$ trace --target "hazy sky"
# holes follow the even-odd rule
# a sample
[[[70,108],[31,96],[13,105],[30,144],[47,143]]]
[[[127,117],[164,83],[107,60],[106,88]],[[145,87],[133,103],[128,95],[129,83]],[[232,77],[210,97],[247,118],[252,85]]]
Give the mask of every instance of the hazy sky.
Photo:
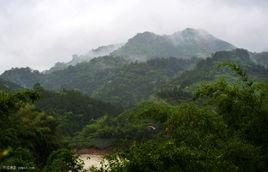
[[[197,28],[206,30],[212,34],[233,44],[238,47],[242,47],[254,51],[268,50],[268,0],[0,0],[0,72],[13,67],[29,66],[35,69],[43,70],[48,68],[58,61],[66,61],[70,60],[72,54],[81,54],[85,53],[92,48],[108,44],[126,42],[128,38],[134,36],[137,32],[150,31],[160,34],[169,34],[183,29],[187,27]]]

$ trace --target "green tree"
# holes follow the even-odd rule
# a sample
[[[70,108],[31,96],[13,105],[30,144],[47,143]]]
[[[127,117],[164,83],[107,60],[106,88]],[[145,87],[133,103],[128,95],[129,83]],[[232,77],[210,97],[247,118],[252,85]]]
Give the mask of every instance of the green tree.
[[[48,159],[47,162],[45,169],[45,172],[66,172],[70,171],[74,172],[78,172],[82,171],[83,167],[83,163],[82,161],[78,159],[78,157],[73,154],[70,150],[66,149],[59,149],[51,154]]]

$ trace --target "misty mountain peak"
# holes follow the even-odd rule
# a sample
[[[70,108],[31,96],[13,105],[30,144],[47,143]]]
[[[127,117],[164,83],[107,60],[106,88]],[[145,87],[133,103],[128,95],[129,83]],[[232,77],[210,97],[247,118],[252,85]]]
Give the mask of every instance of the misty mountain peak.
[[[87,62],[96,57],[104,56],[108,55],[115,50],[122,46],[124,44],[111,44],[113,45],[101,46],[100,47],[90,50],[87,54],[81,55],[75,55],[77,54],[72,55],[72,60],[66,63],[59,62],[54,65],[53,67],[46,71],[44,72],[46,73],[50,73],[55,71],[64,69],[68,67],[69,66],[74,66],[78,64],[83,62]]]
[[[154,40],[158,37],[155,33],[147,31],[144,31],[146,32],[136,34],[136,35],[128,40],[130,42],[139,42],[144,43],[149,42]]]
[[[155,33],[147,31],[141,33],[137,33],[135,37],[153,37],[157,36]]]
[[[209,40],[212,39],[216,39],[216,38],[207,32],[207,31],[199,29],[187,28],[182,31],[174,34],[173,35],[174,37],[178,36],[184,39],[191,39],[196,40],[205,39]]]
[[[117,50],[114,51],[113,54],[124,57],[128,57],[134,60],[145,60],[153,58],[162,57],[169,57],[186,58],[190,58],[194,56],[199,57],[207,57],[212,53],[217,51],[228,50],[234,49],[235,47],[229,43],[219,39],[215,37],[207,32],[203,30],[195,29],[191,28],[187,28],[183,30],[170,35],[158,35],[154,33],[148,32],[139,33],[132,38],[128,40],[126,44]]]
[[[182,33],[183,34],[192,34],[193,35],[194,34],[198,34],[202,32],[205,33],[209,34],[204,30],[191,28],[187,28],[183,30]]]
[[[187,28],[181,31],[178,31],[172,34],[171,36],[177,36],[186,35],[184,36],[189,35],[196,35],[194,36],[201,35],[208,35],[209,33],[207,31],[199,29],[189,28]]]
[[[174,33],[170,35],[158,35],[152,32],[146,31],[141,33],[137,33],[133,38],[128,39],[127,43],[123,44],[118,44],[103,46],[93,49],[84,55],[75,55],[71,61],[67,63],[61,63],[60,65],[56,65],[49,70],[49,72],[57,70],[61,70],[71,65],[73,66],[79,63],[88,61],[95,57],[103,56],[111,54],[117,56],[125,57],[131,60],[137,60],[144,61],[150,59],[161,57],[171,57],[184,58],[199,57],[204,58],[217,51],[230,50],[236,48],[229,43],[224,41],[217,38],[205,31],[200,29],[187,28],[185,29]]]

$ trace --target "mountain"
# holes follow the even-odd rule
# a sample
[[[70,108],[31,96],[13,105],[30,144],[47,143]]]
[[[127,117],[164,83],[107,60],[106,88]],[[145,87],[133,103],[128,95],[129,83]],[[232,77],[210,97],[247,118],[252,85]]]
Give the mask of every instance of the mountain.
[[[268,67],[268,52],[263,52],[259,53],[252,53],[251,57],[254,61],[260,65],[267,67]]]
[[[46,71],[44,72],[46,73],[50,73],[54,71],[61,70],[66,68],[69,66],[74,66],[78,64],[78,63],[87,62],[96,57],[104,56],[108,55],[115,50],[122,46],[122,44],[112,44],[114,45],[101,46],[95,49],[90,50],[87,54],[82,55],[78,56],[79,55],[74,55],[72,56],[72,60],[66,63],[62,62],[57,62],[53,67]]]
[[[66,69],[69,66],[74,66],[82,62],[89,62],[92,58],[97,57],[109,55],[118,56],[134,60],[144,61],[150,59],[158,57],[173,57],[180,58],[203,57],[208,57],[212,53],[218,51],[227,50],[231,50],[235,48],[234,46],[229,43],[219,39],[210,34],[203,30],[199,30],[190,28],[186,28],[185,30],[177,32],[173,34],[169,35],[158,35],[151,32],[147,32],[139,33],[135,36],[131,38],[124,44],[114,44],[105,46],[101,46],[95,49],[90,50],[87,54],[81,55],[73,55],[71,61],[65,63],[63,62],[57,62],[53,67],[43,73],[50,73],[54,71]]]
[[[217,65],[224,62],[231,62],[240,65],[243,70],[246,71],[249,76],[259,81],[263,80],[267,82],[268,80],[268,71],[265,67],[255,63],[252,59],[250,55],[251,53],[244,49],[237,49],[230,51],[221,51],[214,53],[211,57],[204,59],[200,60],[196,65],[194,69],[186,71],[180,75],[176,77],[169,83],[164,87],[159,90],[158,96],[177,103],[177,101],[182,101],[186,99],[191,97],[192,91],[195,90],[196,86],[203,82],[211,81],[214,80],[220,76],[223,76],[231,80],[236,77],[229,70],[217,68]]]
[[[7,81],[3,79],[0,78],[0,90],[15,90],[21,88],[20,86],[16,84],[9,81]]]
[[[247,50],[241,49],[236,49],[231,51],[221,51],[214,53],[211,57],[204,59],[192,58],[194,59],[180,59],[173,57],[151,59],[143,62],[139,61],[134,62],[121,57],[109,56],[98,57],[93,59],[88,62],[83,62],[74,66],[70,66],[64,69],[45,74],[28,68],[16,68],[4,72],[0,77],[4,79],[15,83],[25,87],[30,88],[36,83],[40,83],[45,89],[54,90],[60,90],[64,89],[71,90],[77,90],[94,98],[117,105],[128,107],[143,101],[145,101],[161,89],[171,85],[171,89],[177,91],[178,86],[183,90],[190,88],[201,81],[212,80],[223,73],[215,73],[215,65],[220,62],[225,61],[231,61],[239,64],[252,76],[265,80],[268,77],[266,68],[255,63]],[[161,94],[164,95],[166,94],[164,89]],[[171,95],[174,93],[168,89]],[[183,94],[186,98],[188,94]]]
[[[107,56],[95,58],[87,62],[80,63],[75,66],[70,66],[65,69],[45,74],[26,68],[17,69],[17,68],[4,72],[1,76],[1,78],[9,78],[9,80],[28,88],[33,87],[35,83],[40,83],[45,89],[54,90],[59,90],[63,89],[72,90],[78,90],[94,98],[117,105],[130,106],[141,101],[145,101],[155,90],[166,82],[171,78],[189,69],[193,68],[197,60],[198,59],[178,59],[173,57],[167,58],[154,59],[143,62],[132,62],[121,57]]]
[[[236,49],[232,51],[223,51],[217,52],[211,57],[200,61],[196,66],[196,68],[190,71],[186,72],[179,77],[177,81],[180,81],[180,85],[183,87],[188,87],[201,81],[206,81],[215,79],[217,76],[227,72],[226,71],[222,71],[216,68],[217,64],[221,63],[222,62],[233,62],[240,65],[242,69],[246,71],[251,77],[258,78],[258,80],[267,80],[268,76],[268,72],[264,67],[257,64],[252,61],[250,57],[250,53],[246,50],[242,49]]]
[[[112,44],[114,45],[101,46],[95,49],[93,49],[86,54],[87,55],[75,56],[73,57],[72,61],[66,64],[70,65],[74,65],[73,66],[79,63],[89,61],[93,58],[96,57],[104,56],[108,55],[115,50],[121,47],[123,45],[121,44]]]
[[[161,57],[175,57],[179,58],[202,57],[207,57],[212,53],[217,51],[230,50],[234,49],[235,47],[229,43],[219,39],[208,33],[206,31],[193,29],[192,28],[188,28],[180,32],[177,32],[171,35],[158,35],[151,32],[138,33],[137,35],[130,39],[129,39],[127,43],[120,48],[116,50],[111,54],[115,55],[125,57],[135,60],[147,60],[152,58]]]
[[[104,57],[95,58],[88,62],[80,63],[75,66],[71,66],[63,70],[53,72],[53,73],[45,75],[44,81],[40,82],[46,89],[56,90],[64,88],[70,90],[78,90],[92,97],[103,101],[112,103],[116,105],[129,106],[145,100],[153,93],[156,88],[162,85],[175,75],[193,67],[196,59],[188,60],[173,58],[154,59],[146,62],[131,62],[124,59],[125,58],[110,56],[106,56]]]
[[[242,49],[237,49],[230,51],[221,51],[214,53],[211,57],[204,59],[193,58],[191,59],[180,59],[173,57],[152,59],[145,61],[133,61],[120,57],[110,56],[106,56],[95,58],[87,62],[80,63],[74,66],[70,66],[64,69],[45,74],[28,68],[17,68],[4,72],[0,77],[4,79],[15,83],[25,87],[30,88],[36,83],[40,83],[45,89],[54,90],[60,90],[64,89],[71,90],[77,90],[94,98],[117,105],[125,107],[129,107],[140,102],[148,100],[153,95],[163,88],[171,86],[171,90],[179,91],[188,91],[195,85],[201,81],[212,80],[217,76],[223,74],[224,72],[217,73],[214,66],[223,61],[231,61],[239,64],[252,76],[264,80],[268,78],[268,72],[266,68],[257,64],[251,59],[249,51]],[[167,89],[168,94],[173,94],[173,92]],[[187,98],[188,94],[183,93],[183,96]],[[160,94],[165,95],[165,90]]]
[[[7,81],[10,81],[17,84],[22,87],[29,88],[31,88],[34,84],[39,83],[43,80],[44,75],[38,71],[36,70],[32,70],[31,68],[27,67],[23,68],[13,68],[10,70],[5,71],[2,75],[1,73],[1,78]]]

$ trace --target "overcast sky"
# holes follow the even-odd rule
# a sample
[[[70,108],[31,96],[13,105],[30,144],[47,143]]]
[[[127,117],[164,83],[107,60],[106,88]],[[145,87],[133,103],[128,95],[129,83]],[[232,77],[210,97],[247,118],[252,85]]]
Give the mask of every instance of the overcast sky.
[[[83,54],[91,49],[102,45],[125,42],[138,32],[151,31],[160,34],[169,34],[183,29],[189,27],[206,30],[217,37],[229,42],[238,47],[242,47],[254,51],[259,51],[268,50],[268,0],[0,0],[0,72],[15,67],[29,66],[32,68],[42,70],[49,68],[57,61],[66,61],[70,60],[72,54]]]

